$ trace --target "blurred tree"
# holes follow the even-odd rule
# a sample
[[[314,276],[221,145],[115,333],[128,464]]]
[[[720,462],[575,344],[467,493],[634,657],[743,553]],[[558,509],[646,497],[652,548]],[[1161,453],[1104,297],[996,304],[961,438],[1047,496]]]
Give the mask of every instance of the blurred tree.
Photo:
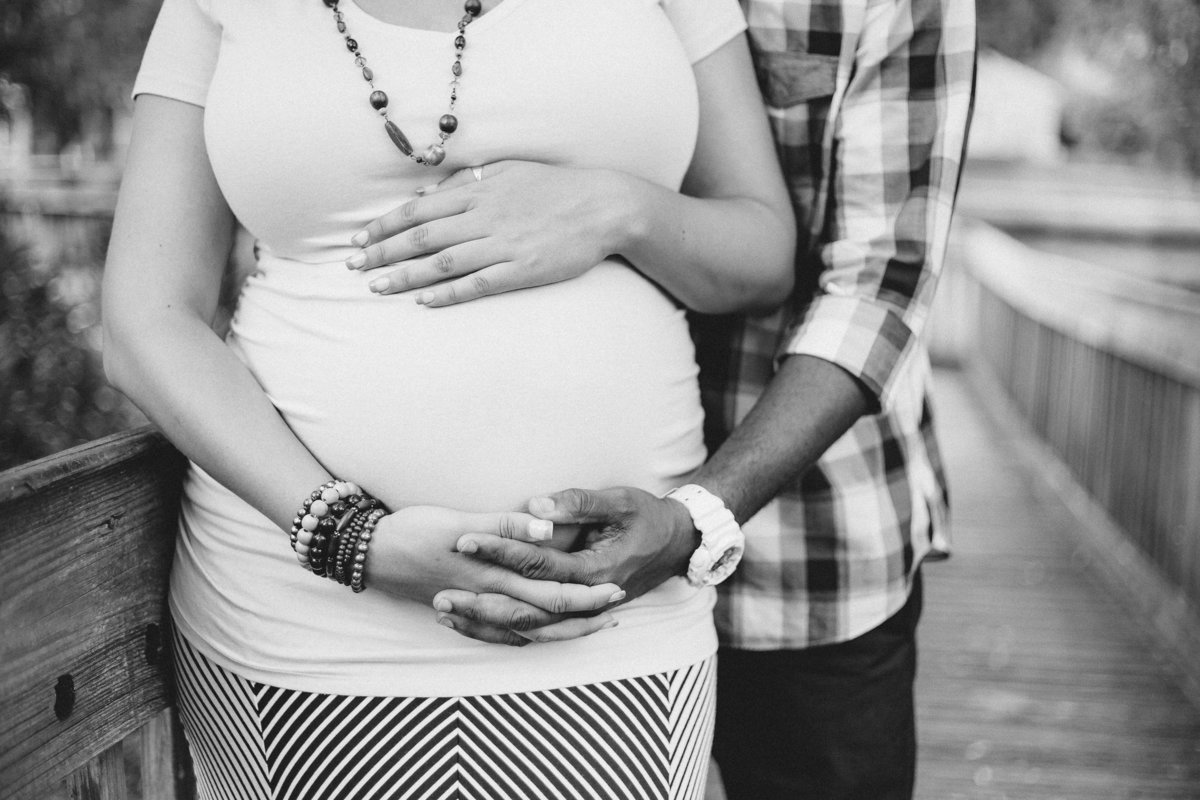
[[[1062,0],[983,0],[977,3],[978,30],[981,43],[1015,59],[1026,61],[1041,50],[1054,34],[1059,23],[1063,4]]]
[[[77,268],[54,273],[34,268],[27,250],[13,242],[0,230],[0,470],[136,425],[145,419],[105,381],[95,340],[99,338],[98,269]]]
[[[57,152],[89,125],[102,135],[109,131],[112,110],[128,104],[128,93],[161,0],[5,0],[0,6],[0,78],[26,86],[36,131],[41,141],[40,151]],[[111,143],[93,142],[103,150]]]
[[[1113,102],[1090,108],[1094,141],[1101,149],[1126,155],[1150,154],[1159,164],[1171,168],[1186,167],[1200,176],[1200,0],[1159,0],[1131,3],[1120,0],[1069,0],[1076,7],[1075,22],[1065,34],[1064,43],[1087,55],[1114,77]]]
[[[1084,148],[1129,158],[1152,158],[1166,169],[1187,169],[1200,176],[1200,0],[983,0],[977,4],[981,44],[1038,67],[1065,82],[1071,90],[1072,133]]]

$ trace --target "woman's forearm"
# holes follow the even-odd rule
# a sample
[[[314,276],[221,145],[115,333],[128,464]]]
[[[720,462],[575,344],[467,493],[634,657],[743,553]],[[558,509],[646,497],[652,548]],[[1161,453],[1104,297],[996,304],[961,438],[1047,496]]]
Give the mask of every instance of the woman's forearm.
[[[202,135],[203,110],[185,103],[145,94],[135,104],[134,129],[111,236],[102,292],[105,369],[114,385],[131,398],[183,453],[281,527],[288,526],[305,494],[329,478],[324,470],[287,427],[253,376],[210,327],[215,314],[222,272],[231,247],[234,219],[212,175]]]
[[[629,175],[612,173],[611,181],[619,213],[612,221],[615,251],[689,307],[705,314],[768,310],[780,304],[791,290],[794,229],[789,212],[752,197],[698,198],[676,193]]]
[[[107,328],[105,367],[111,382],[131,399],[185,455],[220,482],[286,530],[305,494],[331,477],[288,428],[246,367],[200,317],[180,308],[143,313]]]

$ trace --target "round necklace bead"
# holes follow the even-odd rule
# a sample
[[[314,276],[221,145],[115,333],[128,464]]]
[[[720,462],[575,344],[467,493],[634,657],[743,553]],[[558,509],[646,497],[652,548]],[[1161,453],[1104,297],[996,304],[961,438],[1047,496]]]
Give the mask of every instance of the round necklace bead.
[[[348,51],[354,55],[354,64],[361,70],[362,76],[372,89],[369,99],[371,106],[383,117],[386,134],[401,153],[422,165],[436,166],[442,163],[446,156],[444,145],[458,127],[458,118],[452,113],[446,113],[439,118],[438,125],[440,142],[431,145],[419,156],[415,156],[412,143],[400,128],[388,118],[389,100],[388,95],[374,86],[374,73],[368,66],[356,40],[351,37],[339,6],[340,0],[323,0],[324,4],[333,11],[337,32],[343,36]],[[463,71],[462,60],[466,45],[465,29],[482,11],[482,0],[465,0],[463,8],[465,13],[456,26],[457,32],[454,38],[455,58],[451,65],[451,74],[449,108],[452,112],[458,99],[457,90]]]

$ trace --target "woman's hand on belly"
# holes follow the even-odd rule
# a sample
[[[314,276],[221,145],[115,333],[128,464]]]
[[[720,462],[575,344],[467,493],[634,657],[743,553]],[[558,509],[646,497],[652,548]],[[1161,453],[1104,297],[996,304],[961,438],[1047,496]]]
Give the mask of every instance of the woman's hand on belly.
[[[370,270],[401,263],[398,269],[382,272],[370,284],[372,290],[384,294],[424,288],[416,302],[433,307],[454,304],[490,295],[562,281],[579,276],[614,252],[613,231],[616,227],[621,181],[629,178],[607,170],[566,168],[521,161],[503,161],[460,171],[373,222],[352,239],[365,249],[346,261],[349,268]]]
[[[507,568],[492,564],[457,551],[457,541],[466,534],[486,534],[527,541],[545,538],[531,533],[545,528],[546,523],[522,512],[472,513],[434,506],[409,506],[382,518],[376,528],[363,580],[370,588],[429,605],[441,590],[461,590],[484,596],[502,595],[522,605],[516,607],[527,623],[509,619],[504,626],[473,625],[472,638],[514,645],[526,644],[530,639],[515,632],[531,626],[537,621],[568,612],[596,611],[622,599],[624,594],[616,584],[606,583],[594,586],[526,578]],[[599,629],[612,620],[611,615],[601,614],[571,625]],[[455,620],[440,614],[439,621],[455,628]],[[551,548],[560,542],[547,542]]]

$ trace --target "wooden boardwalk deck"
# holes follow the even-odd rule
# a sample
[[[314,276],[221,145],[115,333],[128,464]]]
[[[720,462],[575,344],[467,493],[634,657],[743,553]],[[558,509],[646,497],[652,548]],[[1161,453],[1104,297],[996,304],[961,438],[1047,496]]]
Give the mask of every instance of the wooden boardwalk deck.
[[[1200,799],[1200,710],[1183,694],[1178,677],[1146,631],[1107,595],[1087,564],[1072,528],[1081,524],[1040,479],[1039,471],[1012,439],[1023,435],[982,412],[961,372],[938,371],[938,424],[951,479],[955,548],[952,560],[926,568],[927,588],[918,689],[920,752],[917,796],[922,800],[1108,800],[1140,798]]]

